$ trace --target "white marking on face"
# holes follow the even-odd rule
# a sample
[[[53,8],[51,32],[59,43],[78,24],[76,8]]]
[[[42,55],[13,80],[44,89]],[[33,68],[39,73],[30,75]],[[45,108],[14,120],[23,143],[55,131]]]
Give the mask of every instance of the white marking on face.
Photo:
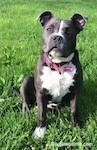
[[[34,138],[38,139],[39,138],[43,138],[46,130],[46,127],[36,127],[36,128],[33,134]]]
[[[49,67],[43,67],[43,73],[41,77],[40,76],[42,83],[42,88],[46,88],[48,91],[51,96],[52,94],[53,99],[52,97],[52,101],[56,102],[57,100],[58,102],[61,101],[62,97],[66,95],[68,93],[70,93],[70,89],[69,91],[70,86],[71,86],[75,85],[73,84],[74,82],[74,78],[73,80],[75,73],[76,75],[76,69],[75,64],[74,66],[71,62],[68,64],[66,64],[60,67],[61,74],[59,74],[59,72],[51,70]],[[64,72],[64,67],[68,65],[70,67],[72,67],[72,71],[71,72],[65,71]]]
[[[63,19],[60,23],[59,29],[58,32],[57,32],[52,35],[57,35],[62,37],[64,40],[64,36],[62,34],[62,30],[64,26],[64,22]]]
[[[61,21],[60,24],[59,30],[57,34],[62,36],[63,38],[62,31],[64,25],[64,21]]]

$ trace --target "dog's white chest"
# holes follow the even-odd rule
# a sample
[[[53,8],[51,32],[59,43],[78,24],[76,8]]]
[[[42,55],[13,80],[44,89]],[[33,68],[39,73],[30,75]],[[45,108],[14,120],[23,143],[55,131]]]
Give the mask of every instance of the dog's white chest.
[[[59,74],[59,72],[52,70],[50,68],[46,66],[43,67],[43,73],[41,77],[40,76],[42,83],[42,88],[43,88],[47,89],[50,95],[52,95],[53,99],[53,101],[60,101],[62,98],[64,96],[71,91],[69,91],[70,86],[73,86],[74,80],[74,78],[73,80],[75,73],[76,75],[76,69],[75,64],[74,66],[71,62],[70,64],[69,62],[68,67],[67,64],[61,67],[60,68],[61,74]],[[65,66],[66,67],[72,68],[71,69],[71,70],[64,71]]]

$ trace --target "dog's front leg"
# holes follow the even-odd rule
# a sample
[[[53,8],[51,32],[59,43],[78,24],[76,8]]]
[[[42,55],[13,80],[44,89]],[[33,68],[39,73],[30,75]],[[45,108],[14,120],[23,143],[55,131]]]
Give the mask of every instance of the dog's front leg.
[[[70,100],[70,104],[71,114],[70,115],[72,124],[75,126],[77,123],[79,125],[78,112],[78,95],[75,95],[73,99]]]
[[[37,100],[38,112],[38,125],[35,130],[34,133],[34,137],[37,138],[43,138],[46,130],[46,119],[47,105],[47,98],[46,94],[42,93],[44,92],[39,91],[36,93],[37,97],[36,95]]]

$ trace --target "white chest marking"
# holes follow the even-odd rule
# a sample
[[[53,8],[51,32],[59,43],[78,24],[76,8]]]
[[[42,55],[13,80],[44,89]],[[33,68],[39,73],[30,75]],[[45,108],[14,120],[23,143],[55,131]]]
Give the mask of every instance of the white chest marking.
[[[51,70],[49,67],[45,66],[43,68],[43,73],[41,77],[40,76],[42,83],[42,88],[46,88],[48,91],[51,96],[52,94],[53,100],[51,101],[60,101],[62,98],[64,96],[71,91],[69,90],[70,86],[73,86],[74,80],[74,78],[73,80],[75,73],[76,75],[76,69],[75,65],[74,65],[71,63],[69,63],[68,66],[71,67],[72,67],[72,71],[64,71],[64,67],[68,65],[67,64],[61,67],[60,66],[61,74],[59,74],[59,72]]]

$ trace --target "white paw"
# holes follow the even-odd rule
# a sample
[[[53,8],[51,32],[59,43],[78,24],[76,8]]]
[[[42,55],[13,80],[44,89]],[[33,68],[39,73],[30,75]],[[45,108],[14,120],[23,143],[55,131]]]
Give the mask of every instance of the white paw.
[[[35,139],[36,137],[38,139],[39,138],[43,138],[46,130],[46,127],[36,127],[36,128],[33,134]]]
[[[58,104],[53,103],[49,103],[47,106],[47,108],[51,109],[59,107],[58,106]]]

